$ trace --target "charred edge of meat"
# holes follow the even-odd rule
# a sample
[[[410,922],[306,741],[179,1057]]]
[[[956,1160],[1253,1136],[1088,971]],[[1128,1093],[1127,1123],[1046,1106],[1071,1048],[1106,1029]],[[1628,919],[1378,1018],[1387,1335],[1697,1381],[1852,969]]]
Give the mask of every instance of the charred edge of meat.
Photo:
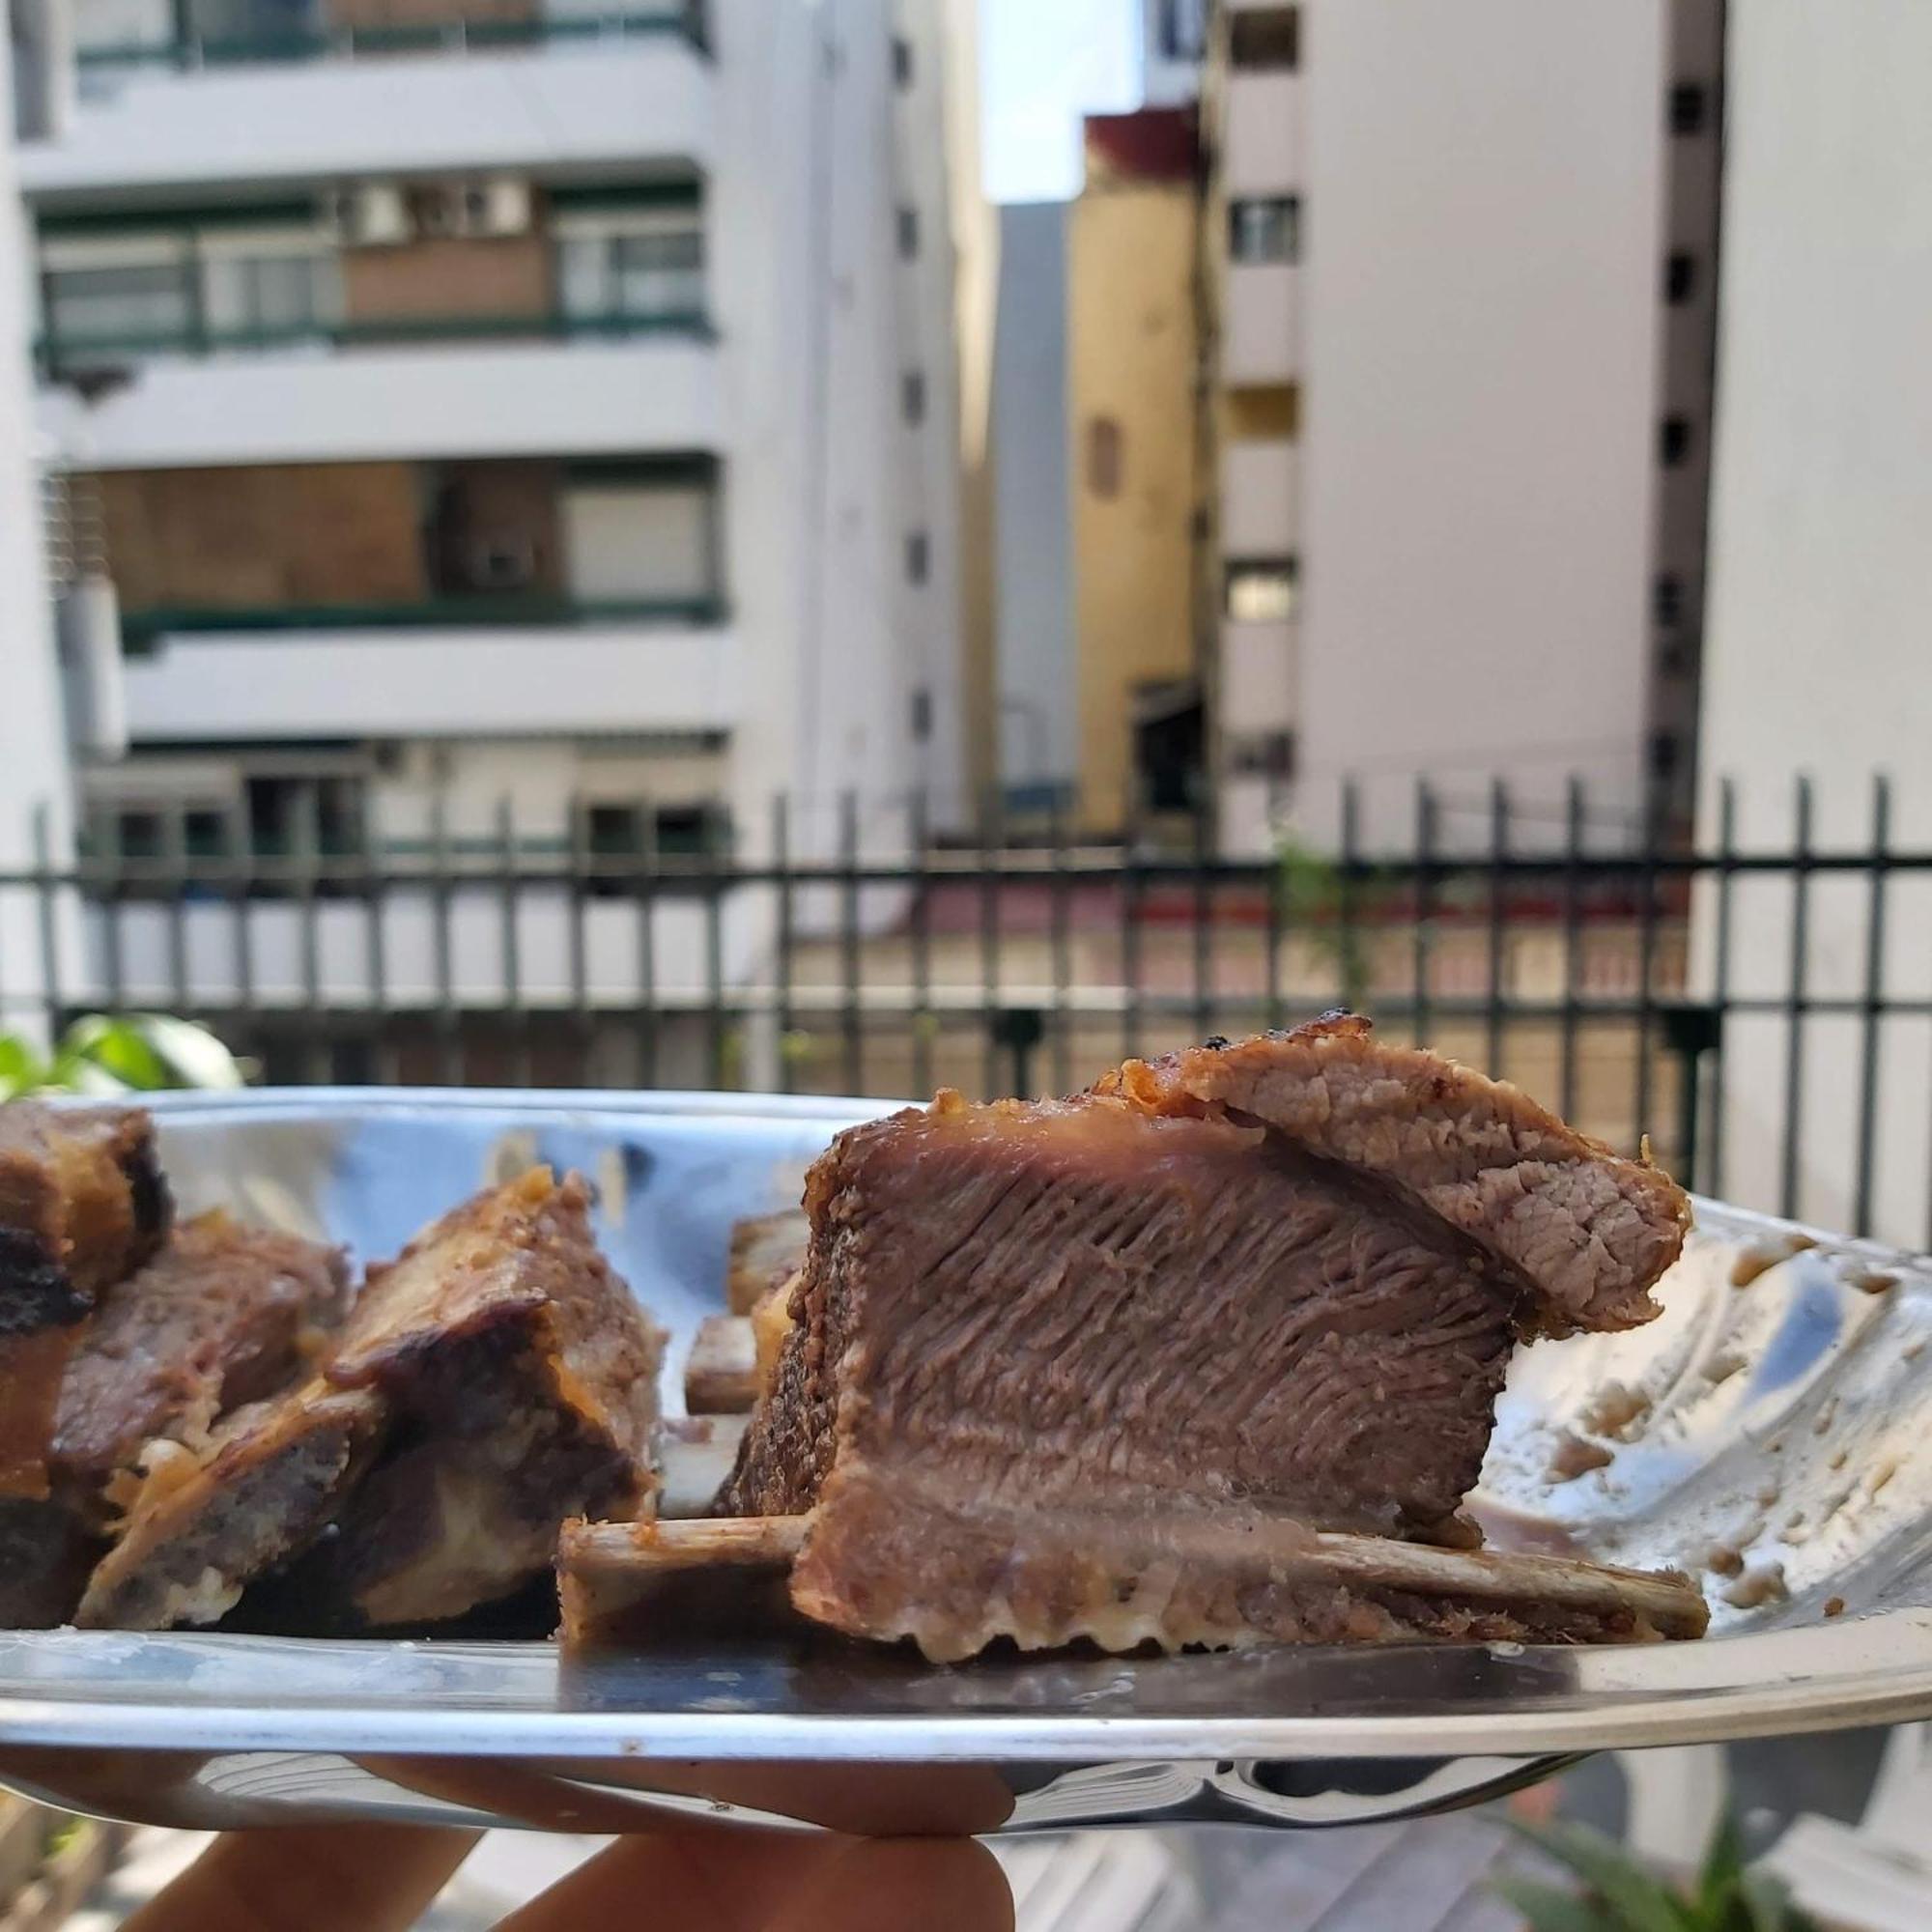
[[[70,1326],[82,1321],[93,1307],[93,1297],[75,1289],[64,1265],[43,1241],[19,1230],[0,1227],[0,1338],[29,1334],[49,1326]]]
[[[119,1164],[128,1188],[135,1237],[131,1265],[138,1265],[157,1251],[173,1223],[176,1208],[172,1193],[160,1165],[152,1132],[143,1134],[122,1155]]]

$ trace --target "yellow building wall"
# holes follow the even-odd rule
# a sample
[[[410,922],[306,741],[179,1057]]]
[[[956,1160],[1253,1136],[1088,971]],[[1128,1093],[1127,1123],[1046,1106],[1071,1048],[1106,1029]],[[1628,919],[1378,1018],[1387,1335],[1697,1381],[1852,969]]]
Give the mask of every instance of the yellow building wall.
[[[1196,493],[1196,308],[1193,294],[1197,200],[1186,184],[1120,184],[1091,189],[1073,203],[1068,237],[1068,380],[1080,757],[1078,813],[1084,829],[1105,833],[1121,828],[1131,781],[1134,694],[1141,685],[1188,677],[1194,672],[1191,522]]]

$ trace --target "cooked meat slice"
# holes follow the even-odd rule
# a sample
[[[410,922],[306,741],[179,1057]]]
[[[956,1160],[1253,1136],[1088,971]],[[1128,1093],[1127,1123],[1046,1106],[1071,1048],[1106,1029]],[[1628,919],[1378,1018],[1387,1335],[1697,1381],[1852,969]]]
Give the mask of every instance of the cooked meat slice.
[[[85,1627],[147,1630],[214,1622],[235,1605],[249,1580],[308,1543],[324,1529],[381,1435],[385,1414],[381,1399],[367,1390],[336,1391],[319,1378],[286,1397],[242,1409],[221,1426],[204,1455],[162,1440],[150,1453],[147,1479],[131,1508],[123,1534],[91,1576],[74,1621]]]
[[[771,1214],[738,1220],[731,1229],[727,1268],[726,1297],[729,1313],[747,1316],[776,1279],[790,1275],[802,1264],[809,1238],[809,1222],[801,1209],[793,1208]]]
[[[1002,1635],[1026,1648],[1054,1647],[1084,1636],[1110,1650],[1292,1642],[1518,1641],[1575,1644],[1701,1636],[1709,1617],[1701,1595],[1683,1576],[1624,1571],[1550,1556],[1462,1550],[1309,1528],[1277,1516],[1232,1505],[1206,1512],[1134,1510],[1117,1515],[1073,1506],[987,1508],[946,1492],[912,1492],[838,1470],[809,1524],[789,1586],[793,1605],[811,1618],[858,1636],[888,1640],[909,1637],[935,1662],[964,1659]],[[614,1614],[622,1585],[610,1565],[581,1615]],[[932,1548],[945,1548],[944,1564],[929,1562]]]
[[[0,1629],[46,1629],[69,1621],[102,1545],[74,1511],[51,1499],[0,1498]]]
[[[1487,1225],[1437,1183],[1457,1163],[1442,1150],[1403,1166],[1403,1145],[1470,1131],[1482,1088],[1492,1119],[1535,1113],[1520,1095],[1431,1058],[1435,1085],[1419,1081],[1412,1051],[1391,1052],[1389,1145],[1334,1127],[1338,1105],[1295,1107],[1295,1082],[1310,1054],[1334,1054],[1358,1081],[1374,1064],[1358,1032],[1331,1024],[1295,1033],[1207,1054],[1244,1068],[1241,1105],[1186,1087],[1208,1085],[1186,1056],[1122,1072],[1071,1101],[968,1106],[955,1096],[842,1133],[807,1179],[811,1244],[774,1377],[718,1505],[721,1515],[796,1515],[822,1503],[832,1477],[876,1500],[902,1489],[920,1521],[981,1509],[1004,1525],[1025,1510],[1091,1512],[1117,1526],[1231,1510],[1327,1529],[1455,1544],[1474,1535],[1458,1509],[1479,1473],[1508,1356],[1517,1338],[1580,1323],[1617,1325],[1654,1311],[1646,1291],[1682,1240],[1683,1199],[1671,1185],[1543,1120],[1539,1173],[1485,1197],[1517,1204],[1547,1183],[1559,1141],[1573,1174],[1561,1197],[1638,1203],[1645,1230],[1600,1242],[1593,1292],[1579,1290],[1577,1251],[1521,1243],[1512,1208]],[[918,1566],[902,1581],[909,1600],[946,1599],[958,1562],[954,1541],[911,1531],[892,1545]],[[812,1602],[833,1602],[826,1567],[857,1548],[837,1537],[820,1547]],[[1546,1256],[1570,1292],[1557,1297],[1523,1256]],[[1418,1117],[1409,1104],[1419,1093],[1441,1103]]]
[[[53,1462],[62,1492],[86,1508],[117,1470],[131,1467],[148,1439],[165,1435],[193,1444],[225,1412],[274,1394],[299,1376],[348,1309],[348,1277],[341,1251],[284,1233],[246,1227],[216,1211],[181,1226],[148,1265],[106,1290],[68,1368],[60,1398]]]
[[[757,1339],[753,1317],[721,1315],[705,1318],[700,1324],[687,1359],[684,1381],[686,1410],[694,1415],[747,1412],[754,1406],[759,1389]]]
[[[558,1545],[557,1569],[562,1635],[568,1644],[587,1646],[643,1639],[659,1643],[696,1634],[711,1640],[724,1629],[758,1631],[798,1623],[786,1598],[786,1576],[805,1539],[805,1518],[738,1518],[612,1523],[574,1521],[565,1525]]]
[[[271,1565],[281,1568],[270,1595],[310,1628],[438,1621],[504,1596],[550,1566],[560,1522],[574,1514],[627,1515],[648,1499],[659,1337],[593,1245],[583,1182],[539,1169],[469,1202],[428,1229],[390,1265],[372,1267],[332,1357],[315,1379],[223,1427],[213,1453],[170,1489],[173,1457],[163,1453],[122,1541],[96,1571],[82,1607],[83,1621],[141,1628],[220,1615]]]
[[[1301,1027],[1228,1045],[1190,1048],[1149,1063],[1130,1061],[1096,1087],[1161,1113],[1215,1110],[1259,1121],[1316,1153],[1351,1164],[1393,1183],[1522,1270],[1537,1292],[1524,1316],[1526,1329],[1553,1334],[1634,1325],[1656,1314],[1647,1290],[1679,1254],[1690,1218],[1688,1200],[1666,1175],[1577,1133],[1510,1084],[1494,1081],[1424,1049],[1384,1044],[1360,1016],[1337,1012]]]
[[[0,1384],[8,1393],[0,1408],[0,1495],[38,1497],[47,1493],[47,1458],[61,1380],[81,1322],[101,1292],[146,1260],[163,1238],[171,1214],[171,1202],[156,1162],[151,1117],[140,1109],[62,1107],[19,1099],[0,1106]]]
[[[441,1620],[508,1594],[552,1564],[559,1523],[573,1515],[628,1516],[646,1506],[656,1485],[651,1453],[663,1339],[596,1247],[589,1226],[587,1188],[574,1175],[558,1185],[542,1167],[466,1204],[419,1236],[392,1265],[373,1269],[325,1374],[331,1385],[378,1392],[398,1420],[381,1461],[342,1509],[336,1531],[288,1577],[285,1594],[335,1619],[379,1626]]]

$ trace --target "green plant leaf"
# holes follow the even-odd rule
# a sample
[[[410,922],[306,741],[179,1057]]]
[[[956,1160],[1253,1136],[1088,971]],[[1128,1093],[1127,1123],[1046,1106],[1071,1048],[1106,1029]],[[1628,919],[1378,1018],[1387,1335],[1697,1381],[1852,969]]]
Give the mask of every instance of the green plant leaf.
[[[0,1035],[0,1100],[33,1092],[46,1083],[50,1067],[43,1057],[21,1035]]]
[[[1740,1871],[1735,1893],[1743,1907],[1744,1916],[1738,1922],[1749,1932],[1822,1932],[1817,1920],[1794,1903],[1788,1887],[1772,1872],[1760,1869]]]
[[[175,1085],[166,1063],[151,1043],[137,1020],[92,1015],[73,1022],[62,1039],[56,1065],[64,1071],[89,1065],[104,1070],[125,1088],[151,1092]]]
[[[1702,1914],[1715,1922],[1737,1892],[1744,1870],[1742,1835],[1735,1816],[1727,1809],[1721,1812],[1713,1830],[1697,1881],[1695,1898]]]
[[[1575,1871],[1613,1914],[1610,1923],[1620,1932],[1702,1932],[1692,1909],[1642,1866],[1624,1846],[1592,1828],[1572,1822],[1537,1827],[1511,1818],[1509,1827],[1553,1859]]]
[[[1555,1886],[1511,1875],[1492,1880],[1491,1889],[1523,1915],[1530,1932],[1623,1932],[1619,1922],[1606,1912],[1574,1892]]]
[[[165,1014],[142,1014],[130,1021],[173,1076],[165,1084],[206,1090],[234,1089],[244,1084],[241,1065],[224,1043],[205,1027]]]

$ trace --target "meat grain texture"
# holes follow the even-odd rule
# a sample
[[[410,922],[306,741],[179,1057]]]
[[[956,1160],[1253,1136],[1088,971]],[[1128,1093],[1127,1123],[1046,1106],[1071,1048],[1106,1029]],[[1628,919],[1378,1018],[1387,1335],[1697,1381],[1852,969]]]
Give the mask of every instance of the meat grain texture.
[[[721,1515],[814,1514],[791,1591],[810,1615],[859,1634],[914,1637],[933,1656],[962,1657],[1002,1634],[1029,1645],[1083,1634],[1104,1643],[1491,1634],[1574,1639],[1651,1634],[1635,1624],[1501,1598],[1419,1607],[1403,1594],[1340,1583],[1279,1538],[1257,1559],[1252,1525],[1282,1524],[1454,1547],[1476,1540],[1460,1505],[1477,1478],[1509,1354],[1518,1340],[1634,1324],[1657,1312],[1648,1291],[1682,1247],[1689,1204],[1667,1178],[1578,1135],[1519,1092],[1421,1051],[1377,1044],[1365,1021],[1337,1014],[1292,1032],[1132,1063],[1066,1102],[966,1104],[955,1095],[842,1133],[807,1179],[810,1249],[770,1388],[718,1505]],[[1159,1551],[1178,1535],[1190,1554],[1179,1567]]]

